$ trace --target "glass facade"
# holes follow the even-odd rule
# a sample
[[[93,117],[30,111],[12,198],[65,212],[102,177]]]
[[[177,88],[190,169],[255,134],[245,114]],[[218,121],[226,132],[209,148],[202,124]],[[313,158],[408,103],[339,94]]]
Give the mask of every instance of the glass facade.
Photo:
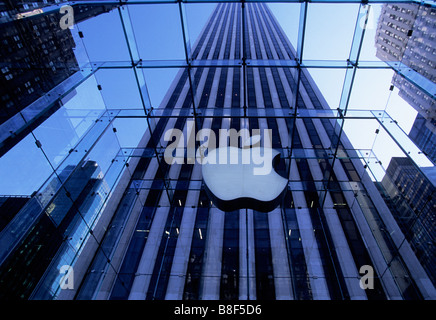
[[[0,138],[0,295],[1,299],[209,300],[339,300],[436,299],[434,236],[435,194],[432,163],[389,114],[395,102],[390,84],[393,75],[421,88],[428,99],[434,99],[435,85],[394,59],[378,59],[368,53],[375,45],[376,14],[383,15],[382,3],[354,1],[286,1],[275,3],[244,1],[188,1],[175,3],[164,1],[48,1],[15,3],[4,1],[0,3],[3,48],[0,60],[2,75]],[[272,148],[280,152],[273,169],[288,182],[278,206],[269,212],[246,208],[224,211],[219,209],[204,181],[196,152],[230,142],[220,131],[230,128],[237,132],[270,129]],[[315,22],[321,11],[330,26],[345,12],[349,12],[344,33],[333,33],[326,43],[316,33],[323,34],[322,25]],[[383,93],[369,91],[376,78],[387,79]],[[394,1],[399,5],[403,3],[434,8],[434,2]],[[372,270],[368,288],[361,283],[365,266]],[[171,145],[176,145],[174,163],[167,162],[166,153]],[[63,29],[61,20],[71,13],[75,23]],[[332,54],[328,51],[336,42],[344,45]],[[212,136],[200,138],[205,129],[210,129]],[[281,14],[294,18],[288,26]],[[173,132],[184,133],[179,142]],[[423,193],[406,193],[419,187]],[[394,162],[404,158],[407,163],[400,165]],[[372,105],[371,92],[378,98]],[[420,177],[413,181],[410,171]]]

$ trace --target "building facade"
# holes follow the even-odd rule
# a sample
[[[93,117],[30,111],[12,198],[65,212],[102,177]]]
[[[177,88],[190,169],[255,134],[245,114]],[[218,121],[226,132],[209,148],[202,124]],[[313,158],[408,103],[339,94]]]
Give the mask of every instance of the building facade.
[[[383,5],[377,29],[375,42],[377,50],[377,57],[384,61],[399,61],[432,82],[436,83],[436,10],[433,8],[416,4],[398,4],[394,3]],[[418,112],[418,116],[409,136],[423,151],[430,155],[433,151],[431,146],[436,134],[436,106],[434,100],[419,88],[398,75],[393,75],[392,84],[399,89],[399,95]],[[423,137],[416,135],[416,131],[427,131],[425,142]],[[425,118],[424,124],[420,119]],[[433,162],[435,158],[430,156]]]
[[[120,163],[128,168],[119,177],[109,199],[104,197],[110,192],[96,169],[103,163],[88,160],[73,168],[67,166],[57,178],[62,183],[62,188],[49,182],[42,195],[38,194],[29,201],[42,203],[44,208],[33,224],[29,222],[19,242],[14,234],[0,233],[0,290],[6,299],[11,291],[14,297],[35,299],[174,300],[216,300],[293,299],[297,300],[400,299],[436,299],[435,284],[409,243],[376,185],[372,181],[346,136],[338,133],[336,118],[306,69],[256,65],[250,65],[250,61],[259,60],[296,61],[296,52],[267,5],[262,3],[218,3],[192,49],[191,57],[211,64],[190,66],[179,71],[161,104],[147,120],[148,127],[128,163]],[[218,140],[216,145],[227,144],[227,137],[220,135],[219,129],[272,130],[272,147],[281,154],[274,168],[288,183],[279,206],[267,213],[251,209],[240,209],[228,212],[218,209],[209,196],[203,181],[201,163],[191,160],[198,144],[183,149],[183,161],[171,164],[164,160],[165,150],[173,140],[167,135],[177,129],[189,137],[202,129],[211,129]],[[70,287],[61,271],[64,265],[73,267],[74,285]],[[366,282],[361,279],[368,271],[372,272]],[[36,267],[27,269],[28,260]],[[114,158],[110,165],[116,165],[119,158]],[[297,112],[309,116],[296,117]],[[53,199],[44,195],[57,194]],[[113,178],[106,174],[104,180]],[[322,116],[310,116],[317,112]]]
[[[0,26],[0,41],[2,45],[0,51],[1,66],[0,71],[0,125],[4,127],[1,131],[7,131],[8,136],[5,140],[6,134],[2,132],[0,146],[0,154],[4,154],[30,132],[60,108],[62,104],[57,102],[50,106],[45,106],[48,110],[37,110],[32,104],[80,70],[80,65],[76,58],[76,39],[69,28],[60,28],[60,21],[64,14],[60,13],[61,2],[48,1],[42,2],[23,1],[21,5],[14,4],[11,0],[0,5],[0,12],[2,20]],[[74,12],[74,21],[77,23],[109,11],[116,7],[116,5],[99,5],[95,6],[76,6]],[[41,10],[52,5],[59,5],[43,14],[37,14],[24,19],[20,14]],[[14,123],[20,123],[23,117],[29,124],[24,131],[10,130]]]
[[[436,122],[430,125],[429,129],[428,123],[425,118],[418,114],[409,133],[410,138],[426,155],[434,163],[436,163],[436,134],[431,129],[436,128]]]
[[[436,260],[435,253],[433,249],[434,245],[436,201],[435,197],[436,193],[436,186],[424,177],[417,169],[410,159],[401,157],[394,157],[388,165],[385,176],[381,182],[392,206],[392,212],[400,227],[416,253],[425,268],[434,281],[435,273],[433,266]]]

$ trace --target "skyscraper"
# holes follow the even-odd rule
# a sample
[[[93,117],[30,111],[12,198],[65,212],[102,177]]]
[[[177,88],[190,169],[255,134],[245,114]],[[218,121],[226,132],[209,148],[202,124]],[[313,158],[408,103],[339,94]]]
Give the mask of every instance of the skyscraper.
[[[63,262],[66,256],[78,255],[88,241],[90,235],[85,225],[92,225],[98,221],[100,210],[104,203],[104,194],[109,192],[107,184],[101,177],[101,171],[96,163],[91,161],[82,164],[78,170],[74,170],[75,166],[67,166],[60,175],[49,182],[45,192],[52,193],[60,187],[60,180],[66,179],[66,185],[70,191],[60,194],[49,202],[48,209],[36,222],[18,245],[18,249],[9,255],[4,261],[0,269],[0,290],[2,299],[27,299],[32,296],[36,299],[43,299],[48,297],[58,290],[59,281],[56,279],[60,276],[56,265]],[[44,205],[44,199],[37,203],[33,197],[32,202],[26,203],[32,207],[28,211],[39,212]],[[54,272],[49,271],[54,268]]]
[[[410,159],[401,157],[394,157],[389,164],[386,174],[381,183],[386,191],[386,193],[392,203],[392,212],[400,227],[408,240],[411,244],[429,275],[433,278],[435,277],[435,271],[433,267],[436,259],[433,248],[434,244],[434,231],[436,215],[436,200],[435,196],[436,192],[436,186],[426,179],[416,168]]]
[[[75,258],[64,262],[74,261],[74,287],[63,289],[57,261],[47,264],[43,275],[40,269],[32,282],[36,288],[31,293],[26,281],[23,286],[30,297],[51,299],[187,299],[228,299],[436,299],[434,284],[411,247],[346,136],[338,130],[336,112],[329,107],[307,70],[285,64],[298,60],[296,52],[267,5],[260,3],[219,3],[208,20],[190,53],[191,59],[201,61],[179,71],[159,107],[147,114],[147,129],[128,163],[128,169],[119,177],[113,194],[96,218],[101,220],[91,234],[96,239],[77,249]],[[189,145],[189,137],[209,128],[216,134],[216,146],[227,143],[227,138],[220,135],[219,129],[250,130],[271,129],[272,147],[281,154],[273,169],[288,181],[279,205],[268,212],[245,208],[228,211],[220,210],[209,195],[203,180],[201,164],[194,157],[199,144]],[[167,163],[164,152],[174,140],[171,134],[177,128],[186,138],[179,162]],[[67,213],[49,204],[41,219],[55,218]],[[69,194],[59,193],[59,199],[74,198]],[[368,272],[370,277],[364,283],[360,278]],[[6,267],[2,279],[10,280]],[[213,142],[200,140],[209,147]],[[21,255],[29,250],[23,245]]]
[[[70,28],[60,28],[59,23],[63,15],[60,11],[61,6],[56,6],[59,2],[53,3],[53,1],[41,3],[37,2],[25,1],[20,5],[8,1],[0,7],[1,16],[3,20],[0,26],[0,40],[2,44],[0,54],[0,60],[2,64],[0,76],[0,96],[1,100],[0,115],[0,124],[2,133],[0,143],[0,154],[4,154],[30,132],[62,106],[59,102],[49,106],[45,105],[43,111],[31,106],[32,104],[81,69],[76,57],[76,43]],[[75,10],[74,18],[76,23],[83,21],[92,17],[112,10],[116,5],[79,6]],[[54,8],[46,12],[37,10],[55,4]],[[23,122],[23,117],[27,125],[22,127],[14,125]],[[37,12],[26,17],[26,13],[30,13]]]
[[[410,138],[427,156],[431,160],[436,164],[436,121],[431,122],[429,123],[425,118],[418,114],[409,133]]]
[[[427,6],[411,3],[400,4],[393,3],[383,5],[382,12],[378,23],[376,39],[377,57],[385,61],[398,61],[417,72],[423,77],[436,84],[436,80],[436,9]],[[436,106],[434,100],[421,89],[398,75],[393,75],[392,84],[399,89],[399,95],[417,111],[418,115],[409,136],[434,162],[432,146],[436,137]]]

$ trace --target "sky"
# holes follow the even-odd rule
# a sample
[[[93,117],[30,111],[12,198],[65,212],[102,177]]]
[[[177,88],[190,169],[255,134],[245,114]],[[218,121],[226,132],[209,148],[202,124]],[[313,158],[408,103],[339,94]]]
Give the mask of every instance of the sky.
[[[43,155],[35,145],[34,138],[29,136],[0,160],[0,175],[2,179],[0,194],[31,194],[52,172],[45,155],[53,166],[58,166],[71,146],[81,138],[94,119],[95,115],[81,120],[73,119],[71,127],[61,125],[62,122],[48,121],[35,131],[35,137],[42,141],[47,154]],[[303,60],[344,60],[348,58],[358,11],[359,4],[309,4]],[[129,5],[127,13],[130,17],[139,54],[143,60],[184,60],[184,50],[178,4],[150,5]],[[82,108],[93,108],[97,113],[109,108],[143,109],[132,69],[100,70],[79,87],[62,108],[70,112],[77,112]],[[71,30],[79,41],[75,50],[81,61],[129,61],[129,51],[126,44],[120,18],[117,9],[74,26]],[[386,110],[408,134],[417,112],[389,89],[393,72],[389,70],[358,70],[349,105],[349,109]],[[357,148],[374,149],[386,165],[390,156],[399,150],[391,149],[387,153],[388,137],[386,133],[375,135],[378,124],[374,121],[357,124],[357,120],[348,120],[344,127],[347,135]],[[115,157],[117,147],[135,147],[145,128],[144,119],[134,120],[134,124],[124,119],[118,119],[114,124],[117,128],[117,142],[107,149],[97,147],[92,157],[103,158]],[[310,69],[311,74],[330,106],[335,109],[339,102],[345,73],[344,69]],[[173,68],[150,68],[143,71],[152,105],[158,107],[179,69]],[[275,3],[269,5],[294,47],[297,39],[300,3]],[[190,4],[185,4],[188,34],[192,46],[216,4]],[[375,60],[374,36],[381,5],[373,5],[374,13],[370,18],[361,55],[361,60]],[[106,142],[114,138],[108,134],[101,139]],[[78,30],[84,34],[83,40],[77,37]],[[18,157],[21,161],[20,166],[13,166]],[[106,170],[110,165],[101,160]],[[96,89],[98,83],[102,86],[101,92]],[[363,136],[361,125],[367,127]],[[50,139],[54,134],[58,135],[57,139]],[[58,112],[57,117],[64,116]]]

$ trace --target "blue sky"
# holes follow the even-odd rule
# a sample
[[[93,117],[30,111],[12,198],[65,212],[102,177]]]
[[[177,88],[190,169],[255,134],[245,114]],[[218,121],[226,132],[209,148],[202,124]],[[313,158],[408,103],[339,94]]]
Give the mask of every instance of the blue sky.
[[[310,4],[307,19],[307,26],[303,59],[314,60],[346,60],[348,57],[359,7],[359,4]],[[178,4],[166,5],[131,5],[128,10],[135,33],[135,38],[140,57],[144,60],[184,60],[184,53]],[[100,70],[84,84],[76,90],[76,95],[64,105],[66,110],[76,110],[84,107],[102,111],[105,106],[109,108],[142,108],[134,73],[131,69],[118,69],[116,70]],[[417,113],[393,92],[388,91],[393,72],[389,70],[358,70],[355,81],[349,107],[353,109],[386,109],[407,133]],[[16,148],[0,159],[0,174],[3,180],[0,186],[0,194],[30,194],[51,174],[51,168],[31,137],[27,137]],[[83,44],[77,43],[76,56],[87,57],[91,61],[129,61],[129,52],[126,44],[118,11],[114,10],[109,13],[101,15],[76,25],[72,30],[73,34],[82,31],[84,35]],[[45,123],[35,134],[49,152],[49,159],[54,166],[58,165],[74,141],[80,138],[87,126],[82,123],[74,128],[58,128],[54,121]],[[388,143],[387,136],[371,134],[378,127],[376,122],[356,124],[357,120],[345,122],[346,133],[358,148],[373,148],[388,159],[394,151],[384,152]],[[346,70],[338,69],[310,69],[311,73],[329,104],[334,108],[338,105]],[[118,146],[127,147],[135,146],[142,134],[144,120],[139,119],[132,122],[119,119],[115,124],[118,128],[117,144],[111,144],[110,150],[97,150],[93,156],[110,158],[114,156]],[[144,75],[153,107],[159,105],[178,69],[170,68],[144,69]],[[273,3],[270,7],[290,39],[291,43],[296,44],[300,4],[285,4]],[[216,4],[186,4],[187,28],[192,45],[195,41]],[[374,9],[366,35],[361,56],[361,60],[375,60],[374,36],[381,5],[373,5]],[[362,135],[359,129],[363,125],[367,126],[366,135]],[[59,136],[57,140],[49,138],[55,131]],[[97,91],[96,83],[102,85],[102,91]],[[14,166],[18,157],[21,161],[20,166]],[[105,136],[103,140],[112,138]],[[388,160],[384,160],[387,166]]]

